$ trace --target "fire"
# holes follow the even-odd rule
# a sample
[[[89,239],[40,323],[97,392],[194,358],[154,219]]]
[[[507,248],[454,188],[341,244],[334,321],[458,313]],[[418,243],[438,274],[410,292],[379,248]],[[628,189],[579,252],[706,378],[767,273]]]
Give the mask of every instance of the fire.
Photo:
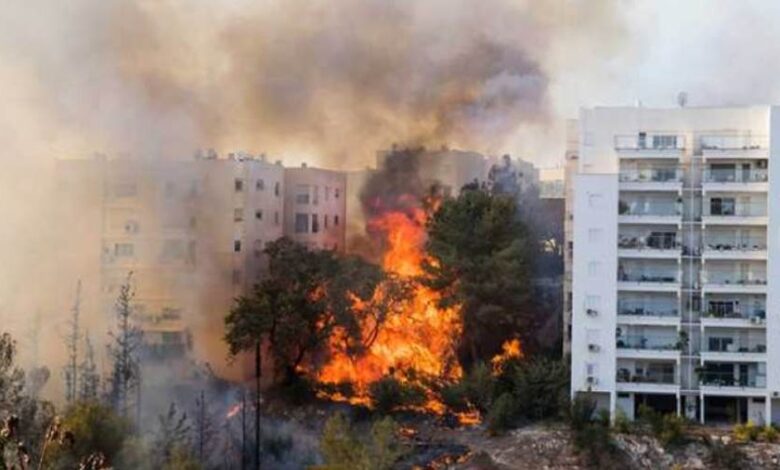
[[[226,419],[230,419],[237,415],[240,411],[242,407],[243,406],[239,403],[232,405],[231,408],[227,411],[226,415]]]
[[[358,401],[365,403],[366,386],[395,370],[414,370],[416,374],[447,380],[458,379],[462,373],[455,356],[454,345],[462,329],[459,308],[437,308],[439,294],[421,285],[415,283],[411,299],[398,310],[388,316],[365,354],[355,360],[333,347],[331,360],[321,369],[318,379],[322,382],[331,383],[350,382],[354,385]],[[383,234],[386,248],[382,261],[384,269],[404,277],[413,278],[422,274],[421,266],[425,255],[423,249],[426,238],[425,226],[426,214],[420,207],[403,211],[388,211],[369,221],[369,231]],[[443,409],[441,404],[432,399],[426,406],[427,411],[440,413]],[[341,341],[335,334],[333,345]],[[364,325],[364,329],[368,330],[374,325]]]
[[[519,339],[512,339],[504,342],[502,346],[502,353],[492,358],[491,362],[494,374],[499,374],[507,361],[514,359],[520,359],[524,357]]]

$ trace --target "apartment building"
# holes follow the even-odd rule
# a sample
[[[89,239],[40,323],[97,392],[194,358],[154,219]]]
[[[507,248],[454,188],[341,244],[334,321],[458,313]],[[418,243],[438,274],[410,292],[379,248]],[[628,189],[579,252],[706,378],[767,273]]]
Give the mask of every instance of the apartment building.
[[[134,290],[135,319],[144,332],[144,351],[150,358],[167,359],[182,357],[189,351],[199,358],[212,358],[215,365],[224,363],[227,352],[222,340],[223,319],[236,297],[247,292],[262,276],[268,264],[263,251],[267,243],[286,235],[317,248],[337,249],[344,246],[343,226],[345,214],[343,199],[344,176],[336,172],[314,169],[285,169],[280,162],[272,163],[263,157],[233,152],[222,159],[210,151],[185,160],[106,158],[60,160],[57,165],[58,194],[63,208],[60,212],[65,229],[58,235],[63,249],[63,261],[76,266],[77,275],[85,278],[85,286],[96,284],[100,287],[87,295],[98,298],[92,324],[112,325],[112,310],[120,288],[131,271]],[[321,222],[312,216],[305,234],[299,233],[289,215],[302,203],[293,192],[304,183],[310,185],[310,204],[323,210]],[[240,377],[244,370],[217,370],[227,376]],[[287,179],[292,183],[292,190],[285,189]],[[66,221],[80,221],[68,227]]]
[[[346,209],[347,174],[343,172],[313,168],[304,164],[299,168],[286,168],[284,176],[285,180],[285,213],[284,218],[285,234],[294,240],[315,249],[329,249],[337,251],[344,251],[346,243]]]
[[[572,222],[571,371],[572,395],[588,392],[613,416],[620,411],[632,419],[642,405],[708,423],[752,420],[757,423],[780,422],[780,295],[775,284],[780,277],[780,209],[776,202],[780,196],[780,172],[772,172],[780,152],[780,108],[765,106],[744,107],[656,109],[636,108],[598,108],[581,110],[579,122],[579,143],[570,201]]]

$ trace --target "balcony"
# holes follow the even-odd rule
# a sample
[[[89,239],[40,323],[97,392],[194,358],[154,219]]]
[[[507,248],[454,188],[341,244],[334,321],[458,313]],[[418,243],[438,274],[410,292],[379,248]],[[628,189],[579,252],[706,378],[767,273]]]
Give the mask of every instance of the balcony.
[[[645,292],[677,292],[680,288],[680,281],[676,270],[663,272],[663,271],[638,268],[634,269],[627,269],[619,265],[618,280],[618,290],[626,291]]]
[[[744,170],[736,168],[734,169],[708,169],[704,172],[702,185],[704,192],[766,192],[768,189],[768,173],[766,169],[754,169]]]
[[[701,324],[705,327],[719,327],[742,328],[765,328],[766,322],[766,311],[763,309],[752,309],[746,312],[726,311],[710,310],[706,311],[701,314]]]
[[[682,189],[682,172],[676,168],[649,168],[645,169],[622,169],[619,174],[619,189],[626,191],[669,191],[680,192]]]
[[[614,141],[615,149],[621,159],[679,160],[685,148],[685,136],[681,135],[651,135],[644,132],[630,135],[616,135]]]
[[[644,358],[667,359],[678,359],[682,345],[678,337],[673,335],[667,335],[658,334],[654,335],[624,335],[616,337],[617,356],[624,358]]]
[[[737,341],[734,337],[717,337],[711,336],[702,341],[702,350],[700,353],[702,361],[717,362],[757,362],[766,360],[766,343],[765,339],[758,339]]]
[[[767,225],[768,221],[767,212],[767,206],[766,202],[755,202],[735,203],[733,198],[711,198],[708,204],[705,204],[702,220],[705,225],[716,225],[720,226],[729,225]]]
[[[616,387],[618,392],[657,393],[675,393],[679,388],[674,371],[668,372],[654,372],[650,371],[642,373],[638,373],[626,368],[621,368],[617,370],[616,379]]]
[[[766,388],[766,377],[757,375],[754,370],[749,370],[747,376],[741,376],[732,372],[707,371],[706,369],[699,371],[699,381],[702,391],[707,392],[714,393],[747,391],[755,393],[755,391]]]
[[[730,273],[726,273],[715,271],[706,271],[702,272],[703,290],[706,293],[724,293],[747,294],[765,294],[766,290],[767,282],[765,273],[742,276],[737,276]]]
[[[620,199],[618,205],[618,222],[625,224],[680,224],[682,220],[682,204],[678,201],[628,201]]]
[[[702,155],[705,160],[726,159],[767,159],[769,155],[769,139],[765,136],[737,136],[731,135],[714,134],[701,136],[701,143]]]
[[[703,255],[705,259],[718,260],[765,260],[767,257],[767,248],[766,237],[728,237],[720,236],[707,239],[704,246]]]
[[[663,326],[678,325],[680,321],[679,313],[676,307],[664,307],[659,305],[645,304],[638,302],[619,302],[617,314],[619,323],[629,325],[654,325]]]
[[[618,246],[618,256],[626,258],[647,258],[666,259],[671,258],[678,259],[681,255],[681,244],[677,241],[676,234],[672,233],[666,234],[652,234],[644,236],[635,236],[627,234],[623,234],[619,235]]]

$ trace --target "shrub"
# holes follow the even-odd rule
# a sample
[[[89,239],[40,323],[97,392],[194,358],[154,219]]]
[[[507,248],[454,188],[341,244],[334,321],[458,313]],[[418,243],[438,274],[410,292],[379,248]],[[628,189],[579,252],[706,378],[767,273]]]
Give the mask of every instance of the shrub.
[[[626,433],[630,432],[631,428],[631,423],[627,416],[623,410],[619,408],[617,408],[613,426],[616,432],[621,433]]]
[[[736,444],[732,443],[727,444],[720,441],[712,441],[707,443],[709,444],[709,453],[708,462],[712,468],[724,470],[741,470],[745,468],[746,456]]]
[[[568,414],[568,420],[570,425],[574,431],[580,431],[587,427],[591,422],[596,409],[596,402],[586,395],[580,394],[575,397],[570,406]]]
[[[759,437],[761,441],[772,443],[776,442],[780,436],[780,434],[774,426],[769,425],[764,427],[761,431]]]
[[[507,430],[513,426],[517,419],[517,406],[515,401],[515,397],[508,393],[504,393],[494,402],[487,415],[486,421],[488,430],[493,434],[499,434]]]
[[[418,385],[411,383],[405,383],[393,377],[389,376],[370,384],[369,389],[369,394],[373,407],[381,414],[388,414],[401,408],[417,406],[423,405],[426,400],[425,390]]]
[[[683,417],[672,414],[663,415],[660,434],[657,436],[663,445],[678,445],[683,443],[687,426],[687,421]]]
[[[459,381],[454,383],[448,384],[441,388],[439,394],[442,401],[447,407],[454,411],[464,411],[472,407],[476,408],[482,412],[488,411],[495,397],[496,389],[496,379],[493,375],[490,368],[483,363],[478,363]]]
[[[527,419],[538,420],[560,417],[567,401],[569,386],[569,369],[562,361],[556,361],[545,358],[538,358],[532,360],[522,361],[509,369],[513,386],[513,390],[518,406],[518,413]]]
[[[326,462],[324,469],[335,470],[389,470],[398,459],[404,454],[405,450],[397,438],[397,426],[393,420],[387,417],[373,423],[369,437],[365,439],[358,438],[344,414],[337,413],[329,418],[326,423],[321,442],[321,449]]]
[[[732,433],[735,440],[742,443],[756,441],[761,433],[761,428],[757,427],[752,421],[748,421],[743,424],[739,424],[735,425]]]

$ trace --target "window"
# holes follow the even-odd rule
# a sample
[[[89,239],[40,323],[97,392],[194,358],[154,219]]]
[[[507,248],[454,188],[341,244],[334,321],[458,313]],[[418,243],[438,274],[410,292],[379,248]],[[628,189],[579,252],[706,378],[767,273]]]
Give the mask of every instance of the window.
[[[234,209],[234,220],[235,222],[239,222],[243,221],[243,209],[241,208],[238,208]]]
[[[295,200],[297,204],[309,204],[310,200],[310,189],[309,185],[296,185],[296,195]]]
[[[677,135],[654,135],[652,139],[652,144],[654,149],[673,149],[677,148]]]
[[[296,213],[295,216],[295,233],[308,233],[309,229],[309,218],[308,214]]]
[[[730,347],[734,342],[733,338],[727,337],[709,337],[708,340],[709,351],[716,352],[725,352],[731,349]]]
[[[274,194],[277,198],[280,194],[280,183],[278,182],[277,181],[274,185]]]
[[[275,225],[279,225],[280,224],[280,220],[279,213],[277,210],[274,215],[274,221]]]
[[[339,217],[338,215],[334,215],[334,225],[337,226],[339,225]]]
[[[332,189],[328,186],[325,186],[324,189],[324,200],[327,201],[329,200],[330,196],[330,189]]]
[[[338,199],[340,196],[340,189],[338,188],[334,188],[334,198]]]
[[[263,211],[261,210],[256,210],[255,213],[255,218],[258,220],[262,220],[263,215]]]
[[[134,245],[130,243],[116,243],[114,246],[114,252],[115,256],[120,257],[132,257],[134,254]]]
[[[319,228],[318,215],[316,214],[312,214],[311,217],[311,229],[312,233],[317,233],[319,232]]]
[[[234,243],[234,252],[240,252],[241,250],[241,241],[239,240],[235,240]]]
[[[313,201],[312,201],[314,205],[317,205],[319,200],[319,187],[315,185],[314,187],[313,185],[313,195],[312,197]]]
[[[264,180],[262,179],[258,179],[255,186],[257,191],[262,191],[265,189]]]
[[[585,364],[586,372],[587,376],[591,377],[595,377],[597,374],[598,368],[596,363],[587,363]]]
[[[590,309],[597,310],[600,308],[600,296],[596,295],[587,295],[585,301],[585,305],[586,309]]]
[[[722,198],[718,197],[716,198],[710,198],[710,215],[735,215],[735,198]]]
[[[590,261],[588,265],[588,275],[591,277],[596,277],[599,275],[600,267],[600,262],[596,261]]]
[[[647,133],[645,132],[639,132],[638,137],[638,148],[641,149],[645,149],[647,145]]]
[[[139,232],[140,228],[139,224],[137,221],[133,220],[128,220],[125,225],[125,232],[131,234],[135,234]]]
[[[323,217],[323,225],[324,229],[327,229],[328,227],[328,216],[326,213]]]
[[[602,231],[603,230],[595,228],[597,229],[589,229],[588,232],[588,236],[589,242],[594,243],[600,242],[601,238]]]
[[[593,208],[597,208],[601,207],[603,198],[604,197],[600,194],[589,194],[588,197],[588,201],[589,207]]]
[[[594,344],[598,344],[599,342],[599,338],[600,334],[599,330],[595,329],[589,329],[587,330],[586,331],[586,338],[588,345]]]
[[[243,180],[236,178],[234,182],[235,193],[236,192],[242,192],[243,190]]]

